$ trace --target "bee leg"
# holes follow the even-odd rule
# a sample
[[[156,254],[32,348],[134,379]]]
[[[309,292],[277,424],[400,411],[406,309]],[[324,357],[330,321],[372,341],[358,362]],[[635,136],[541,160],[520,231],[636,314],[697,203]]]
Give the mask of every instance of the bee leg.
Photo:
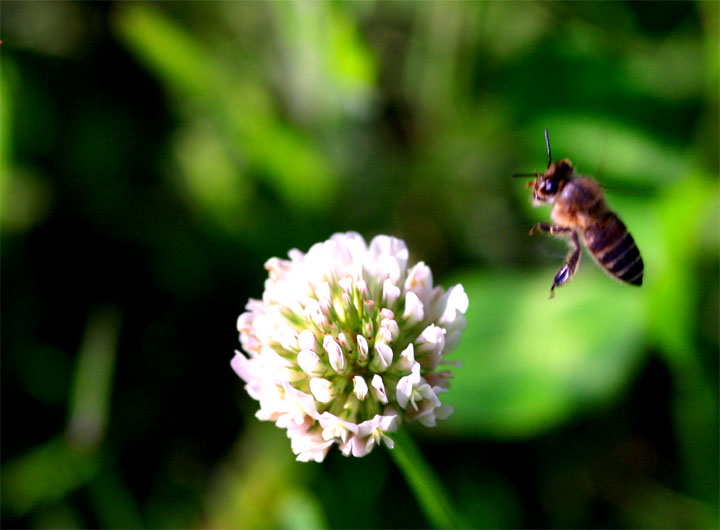
[[[537,222],[532,228],[529,233],[529,235],[533,235],[537,230],[542,230],[540,231],[546,232],[552,235],[561,234],[566,234],[573,231],[572,229],[555,225],[549,224],[551,223]]]
[[[554,298],[554,289],[566,283],[574,276],[579,264],[581,253],[581,249],[577,233],[573,232],[572,237],[574,248],[569,255],[564,265],[560,268],[555,277],[550,292],[550,298]]]

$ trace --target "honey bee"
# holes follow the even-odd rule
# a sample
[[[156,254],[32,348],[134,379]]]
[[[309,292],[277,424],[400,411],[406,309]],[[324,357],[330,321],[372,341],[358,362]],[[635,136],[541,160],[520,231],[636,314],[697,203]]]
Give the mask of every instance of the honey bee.
[[[555,275],[550,291],[550,298],[553,298],[555,288],[565,284],[574,276],[579,264],[581,254],[580,239],[600,267],[611,276],[622,282],[638,286],[642,285],[644,266],[642,258],[633,238],[620,218],[608,208],[599,184],[589,177],[577,175],[569,159],[552,162],[548,132],[545,128],[545,136],[548,158],[548,167],[541,175],[536,171],[529,174],[514,174],[513,177],[535,177],[526,186],[532,189],[533,202],[537,206],[547,203],[552,204],[551,220],[555,223],[537,223],[530,231],[530,236],[539,230],[555,236],[571,238],[573,246],[563,265]]]

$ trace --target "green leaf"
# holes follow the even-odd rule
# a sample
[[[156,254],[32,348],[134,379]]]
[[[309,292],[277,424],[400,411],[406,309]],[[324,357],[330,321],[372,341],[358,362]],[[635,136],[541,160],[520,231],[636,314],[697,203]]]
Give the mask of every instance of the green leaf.
[[[217,90],[218,74],[216,66],[211,55],[195,40],[190,31],[185,31],[167,18],[156,9],[143,4],[123,5],[116,18],[116,27],[122,39],[148,67],[171,84],[171,86],[185,96],[208,95]]]
[[[59,436],[36,448],[3,466],[2,477],[3,503],[14,514],[21,516],[39,504],[51,502],[61,499],[84,484],[94,476],[98,467],[96,458],[91,454],[81,451],[70,445],[64,437]]]
[[[644,332],[642,313],[644,294],[642,290],[617,283],[593,267],[585,255],[585,265],[571,283],[557,290],[555,299],[547,299],[555,269],[540,269],[533,275],[517,273],[471,273],[459,278],[469,296],[468,326],[458,350],[451,357],[462,361],[462,367],[456,369],[451,389],[442,401],[455,407],[455,413],[440,429],[468,434],[502,437],[520,437],[531,436],[566,421],[575,413],[590,405],[596,405],[615,396],[628,380],[642,357],[641,345]]]

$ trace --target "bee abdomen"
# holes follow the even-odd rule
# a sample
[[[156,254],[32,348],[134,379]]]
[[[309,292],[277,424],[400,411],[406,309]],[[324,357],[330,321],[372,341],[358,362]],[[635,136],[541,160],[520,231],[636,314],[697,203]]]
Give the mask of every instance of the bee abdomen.
[[[584,235],[585,244],[596,260],[608,273],[620,280],[638,286],[642,284],[644,265],[638,249],[631,235],[621,220],[613,212],[608,212],[601,221],[585,230]]]

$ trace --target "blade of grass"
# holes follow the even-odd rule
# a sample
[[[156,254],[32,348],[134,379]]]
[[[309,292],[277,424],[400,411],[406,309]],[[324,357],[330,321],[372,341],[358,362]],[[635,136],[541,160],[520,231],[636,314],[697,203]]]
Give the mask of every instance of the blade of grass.
[[[120,315],[116,309],[100,309],[92,312],[88,320],[87,329],[77,359],[73,381],[67,435],[70,441],[80,447],[90,450],[97,448],[103,438],[108,419],[113,376],[120,322]]]

